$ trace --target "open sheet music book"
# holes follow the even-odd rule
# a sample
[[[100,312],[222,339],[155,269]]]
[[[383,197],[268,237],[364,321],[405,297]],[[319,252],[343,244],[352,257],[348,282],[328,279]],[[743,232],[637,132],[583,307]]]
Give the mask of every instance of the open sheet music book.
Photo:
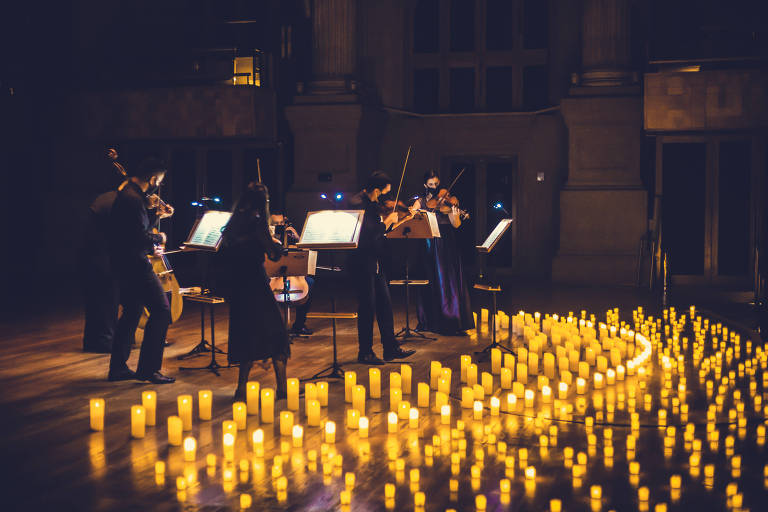
[[[357,247],[364,214],[364,210],[322,210],[308,213],[297,247],[311,249],[353,249]]]
[[[222,241],[223,231],[232,216],[231,212],[223,211],[209,210],[204,213],[203,216],[196,221],[187,239],[184,244],[184,249],[197,249],[213,251],[217,251]]]
[[[483,243],[482,245],[476,246],[477,250],[481,253],[490,253],[503,235],[510,226],[514,219],[502,219],[494,228]]]

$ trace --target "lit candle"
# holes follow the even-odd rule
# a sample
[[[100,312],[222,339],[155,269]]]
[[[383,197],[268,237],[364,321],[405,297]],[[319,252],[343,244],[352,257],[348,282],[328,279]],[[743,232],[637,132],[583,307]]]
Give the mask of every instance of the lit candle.
[[[488,323],[489,315],[489,310],[486,308],[481,308],[481,324],[486,324]]]
[[[403,394],[411,394],[412,373],[412,369],[410,365],[406,364],[401,364],[401,369],[400,373],[401,377],[401,387]]]
[[[301,448],[303,444],[303,427],[300,425],[294,425],[292,428],[292,435],[293,447],[297,448]]]
[[[325,442],[329,444],[334,444],[335,442],[336,426],[334,422],[329,420],[325,424]]]
[[[494,396],[490,398],[490,404],[491,416],[499,416],[500,405],[500,401],[498,397]]]
[[[230,432],[236,440],[237,435],[237,423],[233,420],[226,420],[222,422],[222,434]]]
[[[528,378],[528,368],[527,364],[523,363],[517,363],[516,368],[516,382],[523,384],[527,384]]]
[[[407,420],[409,418],[409,414],[411,407],[409,401],[401,400],[398,405],[397,410],[399,419]]]
[[[199,419],[205,421],[211,420],[212,416],[212,390],[199,390],[198,393],[198,397]]]
[[[287,408],[291,411],[299,411],[299,378],[287,378]]]
[[[501,368],[502,358],[502,354],[500,349],[496,348],[491,348],[491,370],[492,374],[496,375],[500,374]]]
[[[538,370],[539,362],[538,354],[532,352],[528,354],[528,372],[530,375],[534,375],[538,374]]]
[[[419,425],[419,410],[416,408],[410,408],[409,413],[409,427],[413,429],[417,429]]]
[[[473,419],[476,420],[482,420],[483,410],[483,403],[480,401],[475,401],[473,405]]]
[[[462,383],[467,383],[467,370],[470,363],[471,365],[471,356],[467,355],[460,355],[460,378]]]
[[[543,356],[543,363],[544,373],[547,378],[551,379],[555,379],[555,358],[554,354],[550,353],[545,353]]]
[[[345,402],[350,403],[352,402],[352,391],[356,383],[356,371],[345,371],[344,375],[345,379]]]
[[[364,439],[368,437],[369,429],[369,419],[365,416],[361,416],[358,423],[358,427],[360,438]]]
[[[441,372],[442,366],[440,362],[436,361],[431,361],[430,366],[430,389],[437,389],[438,381]]]
[[[585,394],[586,390],[586,381],[583,377],[578,377],[576,381],[577,394],[581,395]]]
[[[196,451],[197,445],[196,441],[194,437],[189,436],[185,438],[183,443],[184,457],[185,462],[194,462],[196,458]]]
[[[263,388],[260,392],[260,404],[261,408],[260,419],[261,423],[274,423],[274,399],[275,401],[274,391],[270,388]]]
[[[182,427],[184,431],[192,430],[192,396],[186,394],[177,396],[178,415],[182,421]]]
[[[526,408],[531,408],[532,406],[533,408],[535,395],[532,389],[526,389],[524,393],[524,404]]]
[[[435,411],[440,411],[442,406],[448,403],[448,395],[439,391],[435,393]]]
[[[568,389],[568,384],[564,382],[560,382],[558,386],[558,398],[562,400],[563,400],[567,399]]]
[[[369,389],[371,399],[381,399],[381,371],[377,368],[369,368]]]
[[[444,425],[450,425],[451,419],[451,406],[446,404],[441,407],[441,424]]]
[[[513,393],[508,393],[507,396],[507,412],[511,412],[516,410],[517,402],[517,396]]]
[[[470,363],[467,368],[467,375],[466,382],[467,386],[472,387],[477,384],[478,368],[476,364]]]
[[[281,436],[288,436],[292,435],[292,431],[294,423],[294,417],[293,412],[289,411],[280,411],[280,432]]]
[[[249,509],[251,507],[252,503],[252,499],[251,495],[244,493],[240,495],[240,508],[243,510]]]
[[[430,389],[428,384],[421,382],[419,382],[417,386],[417,403],[418,407],[429,407],[429,403],[430,399],[429,397],[430,393]]]
[[[177,416],[169,416],[167,421],[168,429],[168,443],[173,446],[180,446],[182,442],[182,427],[183,427],[181,419]]]
[[[146,412],[143,406],[139,405],[135,405],[131,407],[131,436],[134,438],[143,438],[145,435],[145,430]]]
[[[156,425],[156,408],[157,400],[155,391],[150,390],[142,392],[142,405],[145,409],[146,413],[146,425],[151,426]]]
[[[462,387],[461,402],[461,407],[464,408],[469,409],[473,408],[474,402],[474,392],[472,388],[464,386],[466,387]]]
[[[310,426],[320,426],[320,414],[321,408],[319,400],[310,400],[307,406],[307,424]]]
[[[402,397],[402,391],[398,388],[390,388],[390,410],[396,412]]]
[[[483,390],[486,395],[489,395],[493,393],[493,377],[491,373],[486,372],[482,372],[481,377],[481,383]]]
[[[242,402],[234,402],[232,406],[233,412],[233,421],[235,422],[237,430],[246,430],[247,409],[247,405]]]
[[[101,398],[90,399],[90,428],[94,431],[104,431],[105,400]]]
[[[447,378],[441,376],[438,380],[438,392],[446,394],[450,394],[450,381],[446,379]]]
[[[504,367],[500,369],[500,373],[501,389],[510,389],[512,386],[512,370],[508,368]]]
[[[328,404],[328,383],[325,381],[320,381],[316,383],[317,389],[317,398],[320,403],[320,407],[326,407]]]
[[[443,367],[440,372],[440,379],[438,379],[438,388],[441,384],[441,379],[446,380],[443,384],[445,387],[445,392],[449,394],[451,385],[452,372],[451,368]]]
[[[360,412],[356,409],[352,408],[353,409],[347,409],[346,412],[347,413],[346,424],[347,428],[352,429],[357,429],[359,425]]]
[[[353,409],[359,411],[360,415],[365,415],[366,401],[366,390],[364,386],[360,385],[356,385],[353,390],[353,399],[352,401]]]
[[[309,401],[313,400],[317,400],[317,388],[315,384],[308,381],[305,385],[305,392],[304,396],[305,408],[305,414],[308,408]]]
[[[246,396],[247,410],[248,414],[253,415],[258,414],[259,410],[259,403],[260,383],[256,381],[248,381],[246,385]]]
[[[224,433],[222,438],[222,442],[224,457],[226,460],[231,461],[234,459],[234,446],[235,438],[233,434],[229,432]]]
[[[259,428],[254,431],[252,435],[252,444],[254,455],[257,457],[264,457],[264,434],[263,430]]]
[[[604,378],[602,373],[596,372],[593,377],[594,379],[594,385],[595,389],[602,389],[604,385]]]
[[[388,433],[391,434],[397,433],[398,429],[398,418],[397,413],[390,411],[387,416],[388,420]]]

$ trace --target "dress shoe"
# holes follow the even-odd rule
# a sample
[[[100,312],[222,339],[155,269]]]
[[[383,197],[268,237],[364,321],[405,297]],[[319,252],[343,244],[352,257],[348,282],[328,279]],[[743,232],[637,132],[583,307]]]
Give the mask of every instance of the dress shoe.
[[[415,350],[404,350],[398,346],[397,346],[384,350],[384,361],[390,361],[396,359],[403,359],[409,357],[415,353]]]
[[[132,380],[137,378],[135,372],[127,368],[123,369],[109,372],[107,380],[112,382],[119,381]]]
[[[150,376],[141,376],[137,375],[136,379],[144,381],[148,381],[155,384],[167,384],[174,383],[176,379],[172,377],[165,376],[159,372],[155,372]]]
[[[313,330],[310,329],[305,326],[298,328],[297,329],[295,325],[290,331],[290,334],[296,336],[310,336],[313,334]]]
[[[367,353],[358,353],[358,362],[363,364],[374,365],[383,365],[384,361],[376,356],[373,352]]]

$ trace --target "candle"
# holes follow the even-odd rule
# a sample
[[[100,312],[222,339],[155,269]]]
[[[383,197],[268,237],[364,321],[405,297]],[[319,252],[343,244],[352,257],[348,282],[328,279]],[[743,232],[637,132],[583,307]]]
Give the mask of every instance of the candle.
[[[530,375],[534,375],[538,374],[538,360],[539,362],[538,354],[532,352],[528,354],[528,372]]]
[[[523,384],[527,384],[528,378],[528,368],[527,364],[523,363],[517,363],[516,368],[516,382]]]
[[[543,360],[544,373],[547,378],[551,379],[555,379],[555,358],[554,354],[548,352],[543,355]]]
[[[440,378],[438,381],[438,387],[440,387],[440,379],[443,379],[446,381],[443,384],[446,390],[445,392],[449,394],[451,385],[452,372],[451,368],[445,367],[441,369],[440,374]]]
[[[335,440],[336,426],[334,422],[329,420],[325,424],[325,442],[329,444],[334,444]]]
[[[264,434],[263,430],[259,428],[254,431],[252,435],[252,444],[254,455],[257,457],[264,457]]]
[[[226,420],[222,422],[222,435],[225,433],[231,433],[236,440],[237,434],[237,425],[235,421],[231,420]]]
[[[411,408],[409,401],[401,400],[398,405],[397,411],[399,419],[407,420],[409,417],[409,412]]]
[[[598,372],[596,372],[593,377],[594,379],[594,385],[595,389],[602,389],[604,384],[604,378],[602,374]]]
[[[146,413],[146,425],[151,426],[156,426],[156,408],[157,400],[155,391],[150,390],[142,392],[142,405],[145,409]]]
[[[430,389],[428,384],[421,382],[419,382],[417,386],[417,403],[418,407],[429,407],[430,395]]]
[[[367,438],[369,431],[369,419],[365,416],[361,416],[358,421],[358,427],[360,438]]]
[[[299,378],[287,378],[287,408],[291,411],[299,411]]]
[[[500,374],[502,359],[502,354],[500,349],[496,348],[491,348],[491,370],[492,374],[496,375]]]
[[[473,389],[465,386],[466,387],[462,387],[461,400],[461,407],[464,408],[469,409],[473,408],[474,400],[475,398]]]
[[[301,448],[303,444],[303,427],[300,425],[294,425],[292,428],[292,433],[293,447],[297,448]]]
[[[462,383],[467,383],[467,370],[470,363],[471,365],[471,356],[467,355],[460,355],[460,378]]]
[[[94,431],[104,431],[105,400],[101,398],[90,399],[90,428]]]
[[[289,411],[280,411],[280,436],[289,436],[292,434],[292,430],[294,423],[294,417],[293,412]]]
[[[352,390],[356,384],[356,371],[345,371],[344,375],[345,379],[345,402],[350,403],[352,402]]]
[[[274,423],[274,402],[275,398],[273,389],[269,388],[263,388],[260,392],[260,404],[261,408],[260,417],[261,423]]]
[[[403,394],[411,394],[412,373],[412,369],[410,365],[406,364],[401,364],[401,369],[400,373],[401,377],[401,387]]]
[[[357,429],[359,425],[359,421],[360,413],[357,409],[352,408],[346,410],[347,415],[346,420],[346,424],[347,428],[352,429]]]
[[[356,385],[353,389],[353,398],[352,403],[353,409],[359,411],[360,415],[365,415],[366,399],[366,391],[364,386],[360,385]]]
[[[438,380],[438,392],[446,394],[450,394],[450,381],[446,379],[447,378],[441,376]]]
[[[467,368],[467,375],[466,382],[467,386],[472,387],[477,383],[478,368],[476,364],[470,363]]]
[[[328,404],[328,383],[325,381],[320,381],[316,383],[317,389],[317,398],[320,403],[320,407],[326,407]]]
[[[135,405],[131,407],[131,436],[134,438],[142,438],[145,436],[146,414],[145,408],[140,405]]]
[[[441,363],[437,361],[431,361],[430,366],[430,389],[437,389],[438,381],[442,367]]]
[[[535,396],[533,390],[529,389],[526,389],[524,393],[524,404],[526,408],[531,408],[534,404],[534,400]]]
[[[311,400],[317,400],[317,388],[315,384],[308,381],[305,385],[305,393],[304,397],[305,405],[305,414],[308,409],[308,405]]]
[[[473,388],[474,398],[477,400],[484,400],[485,394],[484,388],[480,384],[476,384]]]
[[[390,411],[387,416],[388,422],[388,433],[391,434],[397,433],[398,429],[398,418],[397,413]]]
[[[320,426],[320,411],[321,409],[319,400],[310,400],[307,406],[307,422],[308,426]]]
[[[205,421],[211,420],[212,416],[212,390],[199,390],[198,393],[198,399],[199,419]]]
[[[578,377],[576,381],[577,393],[577,394],[581,395],[585,394],[586,390],[586,381],[583,377]]]
[[[494,396],[490,398],[490,404],[491,416],[499,416],[500,406],[500,401],[498,397]]]
[[[451,406],[446,404],[441,407],[441,424],[444,425],[450,425],[451,421]]]
[[[508,393],[507,396],[507,411],[510,412],[515,411],[517,406],[517,396],[513,393]]]
[[[177,416],[169,416],[167,421],[168,429],[168,441],[170,445],[175,446],[180,446],[182,442],[182,427],[183,427],[181,419]]]
[[[504,367],[500,369],[500,373],[501,389],[510,389],[512,386],[512,369]]]
[[[192,430],[192,396],[185,394],[177,397],[178,416],[182,419],[182,427],[184,431]]]
[[[567,397],[568,389],[568,384],[564,382],[560,382],[558,386],[558,398],[564,401]]]
[[[376,368],[369,368],[369,394],[372,399],[381,399],[381,374],[380,369]]]
[[[417,429],[419,425],[419,412],[417,408],[410,408],[409,413],[409,427],[413,429]]]
[[[483,390],[485,394],[489,395],[493,393],[493,377],[491,373],[486,372],[482,372],[481,377],[481,382]]]
[[[259,403],[260,383],[256,381],[248,381],[246,384],[246,393],[247,413],[251,415],[256,415],[259,411]]]
[[[194,437],[189,436],[184,439],[183,445],[184,455],[184,461],[189,462],[194,462],[196,458],[196,451],[197,445],[196,441]]]
[[[444,393],[440,392],[436,392],[435,397],[435,411],[440,411],[442,406],[448,403],[448,395]]]
[[[402,391],[398,388],[390,388],[390,411],[396,411],[399,404],[401,400],[402,395]]]
[[[222,438],[222,442],[224,457],[226,460],[231,461],[234,459],[234,448],[235,436],[229,432],[224,433]]]
[[[247,407],[246,403],[240,402],[234,402],[232,406],[233,414],[233,420],[235,423],[237,430],[246,430]]]
[[[473,419],[476,420],[482,420],[483,410],[483,403],[480,401],[474,401],[473,408]]]
[[[240,495],[240,508],[243,510],[248,509],[251,507],[252,503],[252,499],[251,495],[244,493]]]

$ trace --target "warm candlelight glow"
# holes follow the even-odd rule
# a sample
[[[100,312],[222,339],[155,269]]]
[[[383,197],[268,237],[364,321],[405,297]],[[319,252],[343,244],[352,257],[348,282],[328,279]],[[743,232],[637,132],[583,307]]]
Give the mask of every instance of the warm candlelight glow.
[[[178,415],[182,421],[182,430],[187,431],[192,429],[192,396],[185,394],[177,396]]]
[[[90,399],[90,428],[94,431],[104,431],[105,400],[101,398],[96,398],[94,399]]]
[[[189,436],[185,438],[183,443],[184,457],[185,462],[194,462],[196,458],[197,443],[194,437]]]
[[[234,402],[232,406],[233,414],[233,421],[235,422],[237,430],[246,430],[247,412],[247,407],[246,403],[242,402]]]
[[[325,442],[329,444],[334,444],[335,442],[336,426],[334,422],[329,420],[325,424]]]
[[[261,408],[260,413],[260,419],[261,423],[274,423],[274,407],[275,395],[273,389],[269,388],[262,388],[260,394],[260,404]]]
[[[135,405],[131,407],[131,436],[134,438],[142,438],[145,436],[146,426],[145,422],[146,414],[144,407],[140,405]]]

